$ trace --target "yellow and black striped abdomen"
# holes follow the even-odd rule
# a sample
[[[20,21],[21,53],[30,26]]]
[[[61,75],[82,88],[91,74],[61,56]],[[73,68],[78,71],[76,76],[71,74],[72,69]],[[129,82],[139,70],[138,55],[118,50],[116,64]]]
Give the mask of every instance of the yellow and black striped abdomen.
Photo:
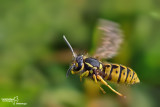
[[[109,81],[120,83],[125,83],[130,84],[139,83],[140,81],[138,77],[137,76],[137,75],[132,69],[122,65],[116,64],[106,64],[105,66],[104,64],[104,68],[103,71],[105,75],[104,79],[108,80]]]

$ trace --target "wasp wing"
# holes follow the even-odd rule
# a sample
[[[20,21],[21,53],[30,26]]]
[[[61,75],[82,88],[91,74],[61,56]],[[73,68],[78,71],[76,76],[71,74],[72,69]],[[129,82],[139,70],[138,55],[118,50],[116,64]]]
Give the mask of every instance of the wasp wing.
[[[111,58],[116,55],[117,52],[119,48],[121,43],[122,43],[123,39],[122,40],[123,36],[122,31],[120,29],[118,24],[111,21],[101,19],[101,21],[100,19],[97,28],[98,26],[98,28],[96,32],[97,37],[101,39],[97,42],[100,42],[99,46],[97,47],[96,52],[94,56],[100,58],[109,58],[107,59]],[[95,41],[95,38],[94,39]]]

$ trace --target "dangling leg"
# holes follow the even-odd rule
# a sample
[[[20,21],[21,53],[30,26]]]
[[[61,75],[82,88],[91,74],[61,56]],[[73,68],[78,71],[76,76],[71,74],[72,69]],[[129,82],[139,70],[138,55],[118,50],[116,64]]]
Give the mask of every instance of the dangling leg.
[[[98,84],[97,79],[95,74],[93,74],[93,78],[95,82],[100,88],[100,90],[104,93],[102,94],[106,94],[106,93],[102,87]]]
[[[85,75],[86,78],[89,74],[89,71],[88,70],[86,71],[81,74],[80,75],[80,81],[82,81],[82,79]]]
[[[104,81],[102,77],[98,75],[97,74],[97,78],[105,85],[109,88],[115,93],[122,97],[126,98],[127,97],[123,95],[115,90],[109,85],[108,84],[106,81]]]

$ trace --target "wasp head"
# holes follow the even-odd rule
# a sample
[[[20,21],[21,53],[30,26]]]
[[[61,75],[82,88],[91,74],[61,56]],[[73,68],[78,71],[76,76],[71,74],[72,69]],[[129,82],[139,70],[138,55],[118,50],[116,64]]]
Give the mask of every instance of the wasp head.
[[[71,71],[72,74],[76,74],[83,70],[84,66],[83,59],[83,55],[79,55],[75,58],[74,59],[72,63],[67,72],[66,77],[68,77]]]
[[[74,58],[72,63],[67,72],[66,77],[67,75],[67,78],[71,71],[72,74],[80,73],[79,72],[83,70],[84,66],[83,59],[83,55],[78,55],[78,56],[74,53],[73,49],[68,41],[64,35],[63,37],[64,39],[67,44],[72,52]]]
[[[83,68],[83,55],[78,55],[80,56],[77,56],[74,62],[75,62],[74,65],[75,65],[74,70],[74,71],[78,71],[81,70],[82,66]]]

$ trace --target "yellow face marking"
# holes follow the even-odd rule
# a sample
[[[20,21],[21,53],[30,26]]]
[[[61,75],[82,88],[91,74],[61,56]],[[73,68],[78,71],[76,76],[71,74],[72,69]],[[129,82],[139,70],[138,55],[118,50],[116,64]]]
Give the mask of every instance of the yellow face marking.
[[[75,66],[78,67],[78,63],[76,62],[75,61]]]
[[[82,66],[80,70],[78,71],[82,71],[84,68],[84,63],[82,63]]]
[[[81,69],[78,71],[73,71],[72,69],[71,74],[76,74],[83,70],[84,68],[84,64],[83,62]]]

